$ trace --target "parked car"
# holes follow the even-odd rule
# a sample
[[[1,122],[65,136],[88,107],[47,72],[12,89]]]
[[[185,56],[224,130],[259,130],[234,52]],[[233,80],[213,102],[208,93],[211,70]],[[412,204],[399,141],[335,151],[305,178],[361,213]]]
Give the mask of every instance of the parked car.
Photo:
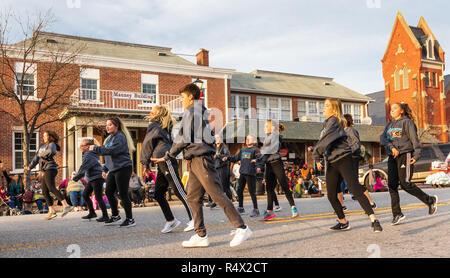
[[[448,144],[441,144],[425,146],[422,149],[421,157],[414,165],[414,173],[412,177],[412,181],[418,183],[424,182],[427,176],[432,175],[431,169],[431,165],[433,161],[445,161],[446,157],[450,152],[450,143]],[[369,165],[367,164],[359,167],[359,182],[365,185],[368,190],[371,191],[373,190],[369,184],[369,180],[368,176],[369,172]],[[381,174],[384,180],[388,181],[388,167],[387,165],[388,157],[381,162],[373,164],[373,169]]]

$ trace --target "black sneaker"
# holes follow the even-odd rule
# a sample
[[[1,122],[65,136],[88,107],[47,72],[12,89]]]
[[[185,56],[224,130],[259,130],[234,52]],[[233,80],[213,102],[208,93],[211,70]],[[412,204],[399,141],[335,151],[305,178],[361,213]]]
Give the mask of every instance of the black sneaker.
[[[106,225],[110,225],[119,224],[115,222],[117,222],[121,220],[121,219],[120,215],[116,215],[118,216],[112,216],[106,221],[105,222]]]
[[[351,199],[352,197],[352,200],[356,200],[356,197],[352,195]]]
[[[109,220],[110,218],[107,216],[103,216],[98,218],[95,220],[98,222],[105,222]]]
[[[375,202],[371,205],[372,209],[376,209],[377,207]]]
[[[383,230],[379,221],[378,220],[374,220],[376,221],[372,222],[372,227],[374,232],[377,233],[381,232]]]
[[[436,214],[437,210],[437,207],[438,199],[437,195],[435,195],[431,197],[433,199],[433,203],[430,205],[429,206],[429,215],[433,215]]]
[[[211,209],[213,209],[217,207],[217,204],[215,203],[211,203],[210,208]]]
[[[344,206],[342,207],[343,211],[347,211],[348,210],[346,206]]]
[[[94,213],[93,214],[89,213],[88,215],[82,217],[82,219],[86,219],[89,220],[98,216]]]
[[[245,214],[245,209],[242,207],[238,207],[237,210],[240,214]]]
[[[343,230],[348,230],[350,229],[349,222],[348,220],[345,224],[343,224],[339,222],[334,226],[330,227],[330,230],[340,230],[345,231]]]
[[[132,227],[136,225],[135,221],[133,220],[135,219],[130,219],[126,218],[122,223],[121,225],[120,223],[120,227]]]
[[[406,218],[405,217],[403,214],[398,214],[400,215],[394,216],[392,223],[392,225],[396,225],[399,224],[400,221]]]

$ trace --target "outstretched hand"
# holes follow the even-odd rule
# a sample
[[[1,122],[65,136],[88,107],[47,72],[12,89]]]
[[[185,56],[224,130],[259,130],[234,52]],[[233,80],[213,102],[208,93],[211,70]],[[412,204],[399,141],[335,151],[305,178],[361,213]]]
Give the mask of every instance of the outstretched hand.
[[[157,163],[163,162],[166,160],[163,158],[151,158],[151,161]]]

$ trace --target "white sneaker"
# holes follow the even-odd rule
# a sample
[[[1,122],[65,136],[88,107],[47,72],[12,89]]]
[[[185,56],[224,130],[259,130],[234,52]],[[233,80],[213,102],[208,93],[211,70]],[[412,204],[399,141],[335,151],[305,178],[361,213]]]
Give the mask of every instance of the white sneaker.
[[[275,206],[274,211],[274,212],[278,212],[282,210],[282,207],[280,206]]]
[[[170,232],[181,224],[181,222],[175,218],[172,222],[166,222],[165,226],[164,227],[161,231],[163,233],[168,233]]]
[[[189,239],[189,241],[184,241],[182,242],[182,246],[186,248],[201,247],[208,247],[209,245],[209,243],[207,235],[205,237],[201,237],[196,234]]]
[[[194,230],[194,220],[190,220],[187,224],[187,226],[184,230],[184,232],[188,232]]]
[[[246,229],[238,228],[235,233],[233,240],[230,243],[230,247],[234,247],[239,245],[243,242],[248,239],[248,237],[253,233],[247,225]]]

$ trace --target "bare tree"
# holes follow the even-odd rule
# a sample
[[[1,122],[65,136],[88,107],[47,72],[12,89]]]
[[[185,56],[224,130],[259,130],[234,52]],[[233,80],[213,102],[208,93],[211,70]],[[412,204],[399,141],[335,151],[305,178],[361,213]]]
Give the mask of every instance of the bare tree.
[[[79,85],[80,69],[76,62],[85,45],[66,41],[57,41],[50,39],[44,31],[55,21],[50,11],[33,15],[29,15],[24,19],[7,10],[0,15],[0,98],[4,105],[1,105],[0,112],[11,116],[16,122],[20,122],[23,128],[23,164],[28,165],[30,161],[30,144],[31,136],[39,129],[49,124],[64,120],[60,115],[61,111],[70,104],[70,97]],[[14,21],[14,28],[20,30],[24,40],[16,43],[10,43],[11,25]],[[29,175],[24,175],[24,182],[28,185]]]

